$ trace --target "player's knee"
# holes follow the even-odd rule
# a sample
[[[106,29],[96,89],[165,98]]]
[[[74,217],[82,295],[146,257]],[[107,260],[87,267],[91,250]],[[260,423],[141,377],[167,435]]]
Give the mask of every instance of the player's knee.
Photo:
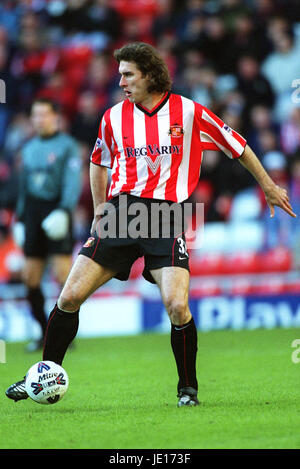
[[[75,291],[70,288],[64,288],[64,289],[60,296],[59,296],[57,304],[58,304],[59,308],[65,311],[77,311],[80,307],[82,303],[82,298]]]
[[[166,306],[168,314],[173,325],[180,325],[184,324],[187,320],[188,316],[188,306],[186,302],[186,301],[178,299],[174,298],[176,299],[171,299],[167,302]]]

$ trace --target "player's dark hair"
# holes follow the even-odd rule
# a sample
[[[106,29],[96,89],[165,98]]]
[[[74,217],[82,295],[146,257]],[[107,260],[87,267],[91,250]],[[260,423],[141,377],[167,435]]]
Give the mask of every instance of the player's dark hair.
[[[149,80],[148,93],[157,92],[163,92],[170,91],[172,83],[166,63],[163,60],[156,49],[147,43],[139,42],[134,42],[126,45],[121,48],[114,51],[114,56],[119,64],[121,61],[134,62],[143,75],[148,77]]]

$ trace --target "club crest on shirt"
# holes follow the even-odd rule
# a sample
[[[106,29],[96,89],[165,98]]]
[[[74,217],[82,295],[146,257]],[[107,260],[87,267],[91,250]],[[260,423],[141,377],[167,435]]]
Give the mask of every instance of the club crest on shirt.
[[[55,163],[57,157],[56,157],[55,153],[52,152],[47,156],[47,160],[48,164],[52,164]]]
[[[83,246],[84,247],[89,247],[93,246],[94,242],[95,242],[95,238],[93,237],[89,237]]]
[[[177,138],[181,137],[184,133],[183,127],[181,125],[175,124],[171,126],[170,127],[168,134],[168,135],[172,135],[170,136]]]

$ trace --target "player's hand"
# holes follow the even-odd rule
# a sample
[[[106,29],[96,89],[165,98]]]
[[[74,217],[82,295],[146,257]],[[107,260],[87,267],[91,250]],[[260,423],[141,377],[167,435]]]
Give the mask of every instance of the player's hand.
[[[91,236],[92,235],[96,232],[99,236],[98,230],[99,232],[99,227],[100,221],[103,216],[106,212],[105,210],[106,206],[106,202],[101,202],[103,203],[99,203],[95,209],[94,214],[94,216],[90,231]]]
[[[14,223],[12,227],[12,235],[15,242],[20,248],[22,248],[24,244],[25,240],[25,227],[23,223],[19,221],[18,221]]]
[[[91,226],[90,233],[92,236],[96,231],[97,233],[98,223],[100,222],[102,215],[95,215]]]
[[[293,217],[297,217],[297,216],[293,211],[292,207],[289,201],[289,197],[286,189],[276,185],[274,185],[271,190],[267,193],[265,193],[265,195],[266,201],[270,209],[270,217],[273,218],[275,214],[275,206],[278,206],[291,216]]]
[[[44,219],[41,225],[45,232],[48,238],[55,241],[63,239],[67,235],[69,227],[69,217],[66,211],[62,209],[55,209]]]

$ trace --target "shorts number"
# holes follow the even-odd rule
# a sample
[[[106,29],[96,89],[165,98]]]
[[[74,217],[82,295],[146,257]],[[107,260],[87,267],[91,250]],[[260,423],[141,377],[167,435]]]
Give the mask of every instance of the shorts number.
[[[179,248],[179,253],[188,257],[189,257],[187,250],[186,243],[186,241],[182,238],[180,236],[177,240],[178,242],[180,247]]]

